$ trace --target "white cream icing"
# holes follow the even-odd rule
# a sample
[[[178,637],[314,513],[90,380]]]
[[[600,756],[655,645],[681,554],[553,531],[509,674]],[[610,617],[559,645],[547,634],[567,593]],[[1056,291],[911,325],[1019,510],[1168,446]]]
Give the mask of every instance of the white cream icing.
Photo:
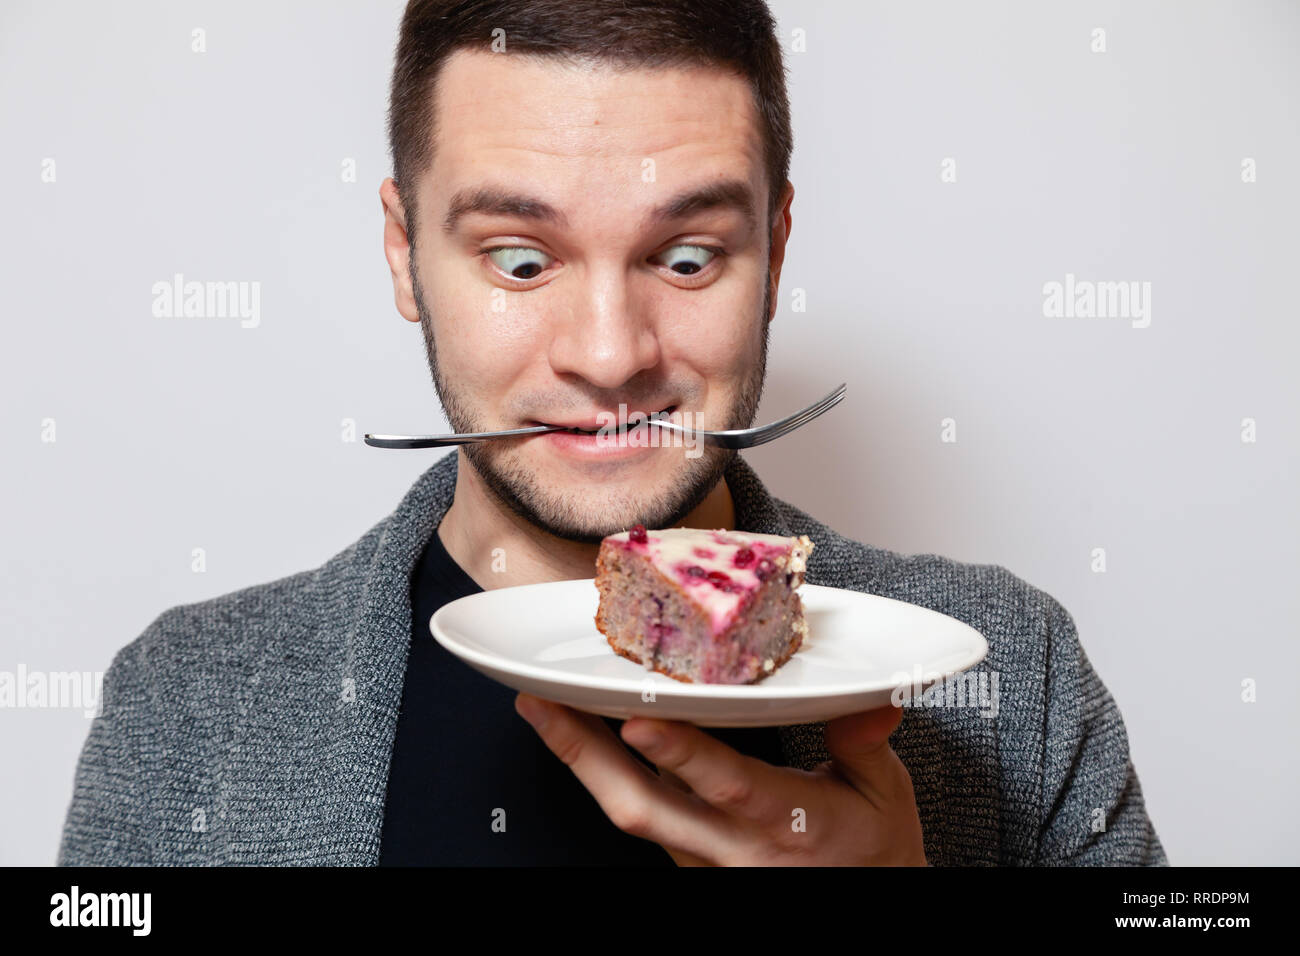
[[[813,544],[806,535],[795,537],[714,529],[673,528],[647,531],[646,545],[651,559],[662,572],[680,585],[709,614],[715,634],[725,629],[748,592],[756,589],[761,583],[755,571],[760,560],[766,557],[774,563],[779,572],[797,572],[800,578],[793,584],[800,585]],[[726,591],[716,586],[704,576],[696,577],[681,573],[678,569],[697,564],[704,572],[721,571],[740,589],[736,591]],[[736,552],[747,547],[755,552],[755,558],[747,567],[739,568],[734,563]],[[630,543],[630,532],[626,531],[609,536],[613,540]]]

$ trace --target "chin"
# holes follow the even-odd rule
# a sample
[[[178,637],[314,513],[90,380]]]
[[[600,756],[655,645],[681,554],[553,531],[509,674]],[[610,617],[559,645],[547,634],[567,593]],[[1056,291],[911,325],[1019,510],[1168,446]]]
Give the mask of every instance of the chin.
[[[549,455],[522,455],[494,463],[495,488],[526,519],[559,538],[597,544],[607,535],[624,531],[638,522],[654,529],[679,525],[721,476],[721,460],[708,455],[692,463],[683,457],[680,449],[657,449],[640,460],[597,464],[558,461]]]
[[[651,522],[656,528],[671,523],[671,517],[664,514],[665,498],[662,492],[641,487],[625,489],[605,487],[594,489],[589,487],[565,488],[550,485],[546,492],[536,496],[529,502],[534,522],[556,536],[596,544],[608,535],[628,530],[633,524]]]

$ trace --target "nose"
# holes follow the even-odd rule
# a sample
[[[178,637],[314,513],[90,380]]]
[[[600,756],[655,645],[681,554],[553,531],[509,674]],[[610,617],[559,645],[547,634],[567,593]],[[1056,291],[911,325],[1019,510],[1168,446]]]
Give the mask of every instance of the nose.
[[[661,350],[654,324],[648,313],[634,302],[629,292],[626,276],[616,265],[607,270],[591,273],[575,293],[566,313],[556,320],[548,352],[550,365],[557,375],[575,374],[598,388],[619,388],[641,371],[655,367],[661,361]]]

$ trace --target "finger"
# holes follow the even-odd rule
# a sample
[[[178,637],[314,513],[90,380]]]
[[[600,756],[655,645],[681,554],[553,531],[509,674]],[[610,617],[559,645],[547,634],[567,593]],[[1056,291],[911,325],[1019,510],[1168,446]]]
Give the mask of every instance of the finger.
[[[734,837],[724,816],[665,782],[636,760],[599,717],[521,693],[516,699],[516,710],[532,724],[547,747],[570,768],[618,829],[672,849],[713,860],[734,846]],[[526,711],[535,706],[539,720],[535,722]]]
[[[784,821],[788,812],[780,797],[783,781],[778,771],[763,761],[742,754],[691,724],[645,718],[632,718],[624,723],[621,732],[624,741],[635,747],[664,772],[671,773],[703,801],[720,811],[754,823],[769,823],[779,819]]]
[[[668,850],[669,855],[677,866],[682,867],[700,867],[713,866],[718,865],[713,862],[679,850]]]
[[[667,851],[676,864],[680,867],[699,867],[716,865],[710,861],[681,850],[672,849]],[[689,787],[681,778],[669,770],[662,768],[658,768],[659,777],[675,789],[685,794],[689,794],[696,799]]]
[[[657,769],[660,778],[679,791],[688,794],[692,792],[689,786],[679,777],[670,770],[661,767]]]
[[[833,767],[858,790],[874,802],[888,799],[900,762],[887,741],[902,719],[902,707],[887,706],[834,719],[826,723],[824,735],[827,752],[831,755]]]

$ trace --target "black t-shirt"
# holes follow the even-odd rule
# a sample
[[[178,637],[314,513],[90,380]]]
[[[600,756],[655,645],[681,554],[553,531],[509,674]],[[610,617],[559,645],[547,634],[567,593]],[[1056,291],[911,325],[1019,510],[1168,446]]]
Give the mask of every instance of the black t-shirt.
[[[451,600],[483,590],[449,555],[435,530],[417,564],[411,580],[412,618],[411,644],[391,763],[381,840],[380,865],[674,865],[670,856],[658,844],[623,833],[605,815],[596,800],[513,708],[517,692],[479,673],[444,649],[431,634],[427,623],[435,610]],[[776,728],[711,729],[707,731],[739,751],[781,766],[785,762]],[[623,721],[604,718],[616,736]],[[492,825],[504,815],[504,833]],[[635,758],[646,762],[636,750],[627,748]]]

